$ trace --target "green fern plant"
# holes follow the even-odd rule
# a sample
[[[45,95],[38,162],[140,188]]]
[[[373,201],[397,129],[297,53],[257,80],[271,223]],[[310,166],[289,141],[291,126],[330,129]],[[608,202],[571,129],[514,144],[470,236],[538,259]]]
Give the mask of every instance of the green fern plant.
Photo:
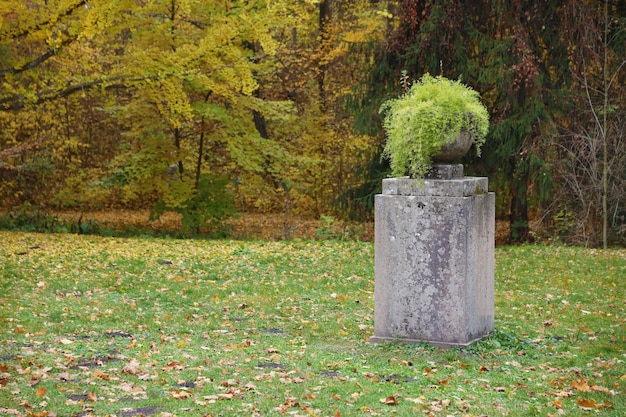
[[[406,92],[399,97],[385,101],[380,108],[380,113],[384,116],[383,125],[387,135],[383,156],[390,159],[392,174],[396,176],[408,175],[414,178],[423,178],[431,167],[433,157],[439,153],[443,145],[453,142],[462,132],[466,132],[472,136],[476,152],[480,156],[480,150],[485,141],[489,126],[489,115],[477,92],[459,81],[454,81],[441,76],[434,77],[426,73],[421,79],[411,84],[406,84]]]

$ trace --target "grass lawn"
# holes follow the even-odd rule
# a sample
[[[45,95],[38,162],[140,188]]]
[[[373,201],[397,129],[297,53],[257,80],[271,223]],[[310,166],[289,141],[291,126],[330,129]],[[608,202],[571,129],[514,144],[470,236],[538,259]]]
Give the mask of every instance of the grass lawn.
[[[496,331],[489,338],[464,349],[442,350],[428,346],[395,343],[369,344],[373,329],[373,243],[321,241],[259,242],[152,239],[122,239],[87,236],[0,232],[0,416],[349,416],[397,415],[402,416],[626,416],[626,250],[591,250],[579,248],[527,246],[496,249]]]

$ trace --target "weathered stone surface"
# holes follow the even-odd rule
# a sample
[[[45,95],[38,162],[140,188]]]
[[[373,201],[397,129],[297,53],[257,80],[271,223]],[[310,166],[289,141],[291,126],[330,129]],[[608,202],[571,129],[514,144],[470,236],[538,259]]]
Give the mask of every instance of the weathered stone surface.
[[[426,175],[427,179],[451,180],[452,179],[463,179],[463,164],[452,164],[434,163]]]
[[[384,195],[422,196],[462,197],[486,194],[488,189],[488,179],[483,177],[465,177],[461,179],[444,180],[426,179],[412,179],[408,177],[392,178],[383,180],[382,193]]]
[[[487,192],[487,178],[469,178],[455,180],[432,180],[388,179],[383,181],[383,194],[375,197],[375,325],[373,342],[391,339],[410,341],[424,341],[442,346],[467,345],[489,333],[494,328],[494,258],[495,194]]]
[[[433,156],[433,161],[438,162],[444,162],[449,163],[458,162],[469,150],[474,141],[473,135],[466,131],[462,131],[456,139],[455,141],[444,144],[438,153]]]

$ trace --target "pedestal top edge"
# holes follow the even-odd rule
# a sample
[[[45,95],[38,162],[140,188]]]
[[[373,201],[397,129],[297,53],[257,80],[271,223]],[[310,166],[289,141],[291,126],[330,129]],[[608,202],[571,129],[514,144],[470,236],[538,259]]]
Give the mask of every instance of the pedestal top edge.
[[[466,177],[455,179],[444,180],[436,179],[413,179],[408,177],[384,178],[382,184],[382,195],[395,195],[408,196],[412,195],[421,196],[428,196],[465,197],[474,195],[485,194],[488,192],[488,177]]]

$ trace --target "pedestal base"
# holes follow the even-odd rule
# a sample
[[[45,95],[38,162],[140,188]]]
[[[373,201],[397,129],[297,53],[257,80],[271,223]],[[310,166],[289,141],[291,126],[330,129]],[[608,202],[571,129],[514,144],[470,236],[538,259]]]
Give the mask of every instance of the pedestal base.
[[[375,312],[374,335],[370,341],[397,340],[412,342],[426,342],[445,347],[466,346],[491,332],[494,327],[494,260],[495,194],[487,192],[487,178],[464,177],[450,180],[416,180],[401,178],[383,180],[383,194],[375,197]]]

